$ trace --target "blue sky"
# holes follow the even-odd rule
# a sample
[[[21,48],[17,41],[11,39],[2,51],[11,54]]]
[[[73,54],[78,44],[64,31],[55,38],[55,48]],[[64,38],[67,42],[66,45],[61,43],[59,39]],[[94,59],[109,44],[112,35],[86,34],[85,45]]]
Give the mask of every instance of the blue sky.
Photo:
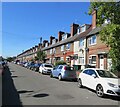
[[[15,2],[17,3],[11,2],[12,3],[4,2],[2,4],[2,49],[2,54],[4,57],[13,56],[20,54],[23,50],[26,50],[38,44],[40,40],[38,39],[42,36],[43,40],[49,40],[49,39],[51,35],[57,38],[58,38],[58,31],[64,31],[69,33],[70,31],[70,26],[72,23],[85,24],[91,24],[91,16],[85,14],[85,12],[88,12],[88,10],[90,3],[88,2]]]

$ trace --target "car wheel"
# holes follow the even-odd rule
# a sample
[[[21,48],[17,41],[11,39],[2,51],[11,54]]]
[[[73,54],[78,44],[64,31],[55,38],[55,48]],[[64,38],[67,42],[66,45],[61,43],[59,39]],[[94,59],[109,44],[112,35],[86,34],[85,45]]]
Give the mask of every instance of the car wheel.
[[[44,74],[43,69],[41,73]]]
[[[59,81],[63,80],[62,79],[61,73],[58,77]]]
[[[50,77],[53,78],[53,74],[51,73],[50,72]]]
[[[99,84],[96,88],[96,93],[98,97],[103,97],[104,95],[103,87],[100,85]]]
[[[82,83],[81,79],[78,79],[78,87],[80,88],[84,87],[82,85]]]

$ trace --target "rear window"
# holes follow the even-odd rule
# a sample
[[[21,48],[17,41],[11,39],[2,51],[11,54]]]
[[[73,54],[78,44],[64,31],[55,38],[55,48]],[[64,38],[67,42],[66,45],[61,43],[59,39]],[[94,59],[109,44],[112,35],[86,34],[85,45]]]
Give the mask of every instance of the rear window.
[[[66,66],[66,70],[73,71],[75,69],[72,67]]]
[[[52,68],[54,66],[50,65],[44,65],[44,67],[47,67]]]

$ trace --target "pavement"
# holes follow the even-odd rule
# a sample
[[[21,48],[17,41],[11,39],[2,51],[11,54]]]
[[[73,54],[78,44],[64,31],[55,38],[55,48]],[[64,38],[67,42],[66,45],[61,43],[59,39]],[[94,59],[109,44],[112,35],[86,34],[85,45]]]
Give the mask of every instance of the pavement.
[[[77,86],[77,82],[69,81],[59,81],[58,79],[54,78],[50,78],[49,75],[43,75],[37,72],[32,71],[28,69],[12,63],[9,63],[9,68],[6,68],[6,69],[3,76],[2,83],[3,89],[2,93],[3,102],[2,100],[3,105],[21,105],[19,106],[28,105],[107,105],[110,107],[111,105],[113,106],[111,107],[120,105],[120,99],[117,97],[105,96],[107,97],[101,98],[97,97],[96,93],[93,91],[89,89],[85,88],[78,88]]]

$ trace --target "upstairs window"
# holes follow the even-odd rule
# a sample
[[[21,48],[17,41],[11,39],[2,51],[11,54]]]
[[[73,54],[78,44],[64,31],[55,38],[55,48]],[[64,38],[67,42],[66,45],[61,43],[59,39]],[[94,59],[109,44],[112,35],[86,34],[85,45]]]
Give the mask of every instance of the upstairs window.
[[[52,54],[52,49],[50,49],[50,54]]]
[[[64,51],[64,45],[61,46],[61,51]]]
[[[81,32],[80,27],[77,29],[77,34],[79,34]]]
[[[56,49],[54,47],[53,49],[53,53],[55,54],[56,53]]]
[[[86,30],[86,26],[82,26],[81,28],[81,32],[84,32]]]
[[[48,43],[47,44],[46,42],[45,47],[48,47]]]
[[[66,44],[66,50],[69,50],[70,48],[70,43]]]
[[[56,39],[53,39],[52,42],[52,44],[55,44],[56,43]]]
[[[67,38],[67,34],[63,34],[62,36],[62,40],[68,39]]]
[[[83,47],[84,45],[84,39],[80,39],[79,44],[80,47]]]
[[[96,43],[96,35],[95,35],[89,38],[89,45],[95,45]]]
[[[36,52],[38,49],[39,48],[36,48]]]

